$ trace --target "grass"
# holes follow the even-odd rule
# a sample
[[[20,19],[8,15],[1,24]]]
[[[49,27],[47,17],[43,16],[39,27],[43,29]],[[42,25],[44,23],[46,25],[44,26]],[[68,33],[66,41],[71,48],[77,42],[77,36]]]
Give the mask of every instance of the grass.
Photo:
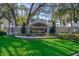
[[[0,36],[0,55],[3,56],[26,56],[24,55],[29,56],[67,56],[73,54],[78,51],[79,51],[79,40],[71,40],[57,39],[22,39],[13,37],[5,36]]]

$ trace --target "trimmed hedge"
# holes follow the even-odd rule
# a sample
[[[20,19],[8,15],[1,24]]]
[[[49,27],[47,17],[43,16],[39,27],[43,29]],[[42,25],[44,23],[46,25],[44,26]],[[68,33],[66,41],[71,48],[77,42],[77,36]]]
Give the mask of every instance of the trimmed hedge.
[[[31,33],[25,33],[23,34],[17,34],[20,36],[45,36],[46,34],[45,32],[44,34],[42,33],[38,34],[40,33],[33,33],[35,34]]]
[[[79,34],[71,34],[63,33],[65,34],[60,34],[59,33],[58,38],[67,39],[78,40],[79,40]]]
[[[26,27],[24,22],[21,29],[21,33],[24,34],[26,33]]]
[[[6,35],[6,32],[0,31],[0,36]]]

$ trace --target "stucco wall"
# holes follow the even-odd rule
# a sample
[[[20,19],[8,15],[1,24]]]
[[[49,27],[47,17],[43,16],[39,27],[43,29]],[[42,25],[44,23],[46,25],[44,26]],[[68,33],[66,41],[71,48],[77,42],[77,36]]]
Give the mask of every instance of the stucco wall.
[[[79,32],[79,27],[56,27],[56,31],[59,32],[71,32],[69,31],[75,32]]]
[[[59,33],[64,32],[68,32],[72,31],[73,32],[77,32],[78,34],[79,30],[79,27],[72,27],[74,28],[68,27],[56,27],[56,32]],[[10,30],[14,33],[12,34],[21,34],[21,27],[15,27]],[[27,33],[30,31],[26,29]],[[8,28],[7,31],[8,33]]]

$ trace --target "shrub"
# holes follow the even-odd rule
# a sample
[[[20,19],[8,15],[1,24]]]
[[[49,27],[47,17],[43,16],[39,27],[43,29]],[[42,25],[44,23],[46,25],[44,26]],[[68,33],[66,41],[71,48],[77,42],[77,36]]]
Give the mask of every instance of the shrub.
[[[0,36],[6,35],[6,32],[0,31]]]
[[[56,32],[56,27],[54,26],[53,25],[50,29],[50,34],[55,34]]]
[[[33,36],[45,36],[47,34],[45,33],[37,33],[33,34]]]
[[[24,36],[32,36],[32,34],[30,33],[25,33]]]
[[[16,35],[23,36],[32,36],[32,34],[30,33],[26,33],[22,34],[20,33]]]
[[[56,26],[55,22],[53,22],[52,27],[50,29],[50,34],[55,34],[56,32]]]
[[[24,22],[21,29],[21,33],[23,34],[26,33],[26,29],[25,24]]]
[[[63,33],[65,34],[60,34],[59,33],[58,38],[67,39],[72,39],[79,40],[79,34],[71,34]]]

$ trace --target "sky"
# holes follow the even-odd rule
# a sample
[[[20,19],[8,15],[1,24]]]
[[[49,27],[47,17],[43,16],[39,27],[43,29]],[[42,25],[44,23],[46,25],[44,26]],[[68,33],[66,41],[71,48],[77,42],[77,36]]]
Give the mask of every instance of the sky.
[[[24,3],[25,6],[29,8],[30,8],[31,4],[32,3]]]

